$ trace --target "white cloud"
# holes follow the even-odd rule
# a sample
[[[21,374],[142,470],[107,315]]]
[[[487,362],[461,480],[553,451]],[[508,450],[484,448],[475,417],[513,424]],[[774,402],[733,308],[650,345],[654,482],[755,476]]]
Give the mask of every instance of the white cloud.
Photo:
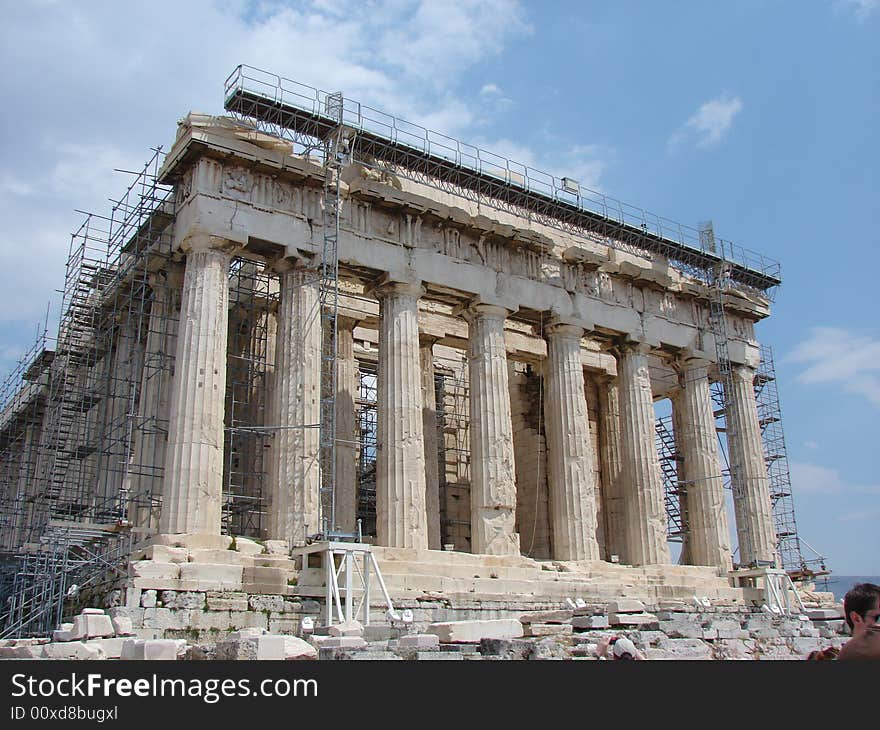
[[[784,356],[783,361],[803,366],[803,370],[796,376],[796,381],[808,385],[832,385],[859,396],[880,407],[880,340],[869,335],[859,334],[842,328],[826,327],[811,328],[807,338]]]
[[[812,450],[816,450],[819,448],[819,444],[816,442],[811,440],[807,440],[809,441],[804,442],[804,446],[809,449]]]
[[[680,145],[690,140],[695,140],[696,146],[706,148],[717,145],[729,131],[734,119],[743,110],[743,104],[739,97],[734,97],[724,94],[701,105],[697,111],[677,130],[670,137],[668,141],[668,147],[671,151]]]
[[[853,521],[875,521],[880,519],[880,509],[872,508],[867,509],[854,510],[838,516],[837,519],[840,521],[852,522]]]
[[[119,196],[131,180],[112,169],[138,170],[154,144],[171,145],[177,120],[191,110],[222,114],[223,81],[239,62],[326,90],[340,90],[358,101],[438,131],[465,138],[474,135],[480,88],[494,98],[495,109],[506,97],[499,85],[470,72],[479,64],[504,51],[514,39],[532,32],[519,0],[306,0],[292,4],[263,0],[160,0],[122,5],[114,0],[93,0],[89,4],[37,2],[9,4],[0,27],[0,64],[16,70],[0,79],[0,89],[8,106],[22,111],[0,119],[4,144],[0,174],[0,324],[42,319],[47,299],[57,304],[71,232],[82,222],[74,208],[108,215],[111,197]]]
[[[798,494],[859,495],[880,495],[880,483],[876,484],[862,485],[849,483],[841,476],[837,469],[807,462],[800,462],[792,461],[789,465],[793,491],[796,499]]]
[[[860,22],[864,22],[872,13],[880,8],[880,0],[838,0],[836,6],[845,10],[851,11]]]

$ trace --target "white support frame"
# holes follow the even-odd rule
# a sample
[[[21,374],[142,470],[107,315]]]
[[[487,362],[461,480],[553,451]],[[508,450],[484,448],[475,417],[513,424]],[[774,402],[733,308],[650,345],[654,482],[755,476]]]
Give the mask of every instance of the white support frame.
[[[749,579],[762,580],[763,586],[765,603],[772,613],[791,615],[805,614],[806,609],[789,575],[782,569],[766,567],[751,569],[743,569],[732,571],[730,575],[732,576],[736,585],[741,586],[743,580]],[[790,597],[794,595],[794,602]]]
[[[292,556],[301,556],[304,569],[308,564],[308,556],[316,554],[321,555],[325,587],[325,620],[328,627],[336,621],[345,622],[357,620],[366,626],[370,623],[370,604],[373,575],[378,584],[387,606],[388,615],[393,614],[394,608],[379,567],[370,545],[359,543],[328,541],[322,541],[292,550]],[[342,558],[337,568],[336,555]],[[340,577],[345,581],[341,586]]]

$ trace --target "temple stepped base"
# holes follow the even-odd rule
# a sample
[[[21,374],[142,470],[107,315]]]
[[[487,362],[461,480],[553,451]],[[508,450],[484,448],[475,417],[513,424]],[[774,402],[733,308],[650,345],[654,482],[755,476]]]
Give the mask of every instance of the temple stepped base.
[[[589,601],[606,601],[621,597],[635,598],[654,606],[663,600],[692,601],[694,595],[706,596],[714,603],[741,605],[747,601],[742,590],[734,588],[711,567],[667,565],[632,567],[598,561],[582,562],[538,561],[522,556],[490,556],[453,552],[374,547],[373,551],[391,598],[396,601],[423,597],[436,598],[439,594],[451,601],[514,601],[522,603],[563,603],[568,599],[580,598]],[[323,596],[324,574],[320,568],[308,568],[300,572],[297,594],[318,597]]]

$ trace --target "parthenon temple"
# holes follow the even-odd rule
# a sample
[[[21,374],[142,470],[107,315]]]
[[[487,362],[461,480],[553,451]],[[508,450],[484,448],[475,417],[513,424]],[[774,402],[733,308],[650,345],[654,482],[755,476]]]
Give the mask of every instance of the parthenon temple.
[[[240,67],[227,83],[226,117],[192,112],[183,117],[168,153],[159,152],[107,217],[91,216],[73,237],[58,338],[34,351],[2,411],[2,551],[37,556],[52,539],[86,546],[113,538],[130,561],[121,600],[135,606],[148,589],[235,591],[321,597],[329,579],[310,558],[310,546],[356,544],[374,556],[391,600],[499,601],[506,595],[549,605],[570,596],[630,596],[654,601],[700,595],[744,605],[759,584],[734,575],[786,568],[772,472],[760,396],[767,383],[754,325],[769,315],[772,290],[780,283],[778,265],[716,237],[710,229],[689,229],[587,190],[571,179],[546,175],[327,93]],[[232,562],[220,553],[254,543],[262,547]],[[239,571],[228,581],[200,568],[231,565]]]

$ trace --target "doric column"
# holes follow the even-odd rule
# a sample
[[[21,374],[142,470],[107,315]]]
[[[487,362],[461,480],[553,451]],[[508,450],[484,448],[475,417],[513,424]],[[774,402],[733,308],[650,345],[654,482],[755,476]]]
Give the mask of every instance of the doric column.
[[[438,437],[433,348],[435,338],[420,336],[420,345],[421,385],[423,396],[423,426],[426,472],[426,500],[428,543],[429,549],[439,550],[441,546],[440,526],[439,493]]]
[[[128,476],[129,519],[136,527],[157,528],[159,515],[154,513],[153,506],[162,496],[162,483],[154,476],[165,465],[166,441],[164,434],[169,419],[168,404],[172,375],[172,358],[175,344],[181,289],[184,277],[182,265],[171,262],[165,271],[148,274],[152,294],[142,368],[137,417],[133,437],[131,464]]]
[[[553,554],[556,560],[598,560],[599,554],[597,538],[595,484],[590,428],[584,385],[584,376],[580,353],[580,341],[584,331],[581,327],[565,324],[555,324],[548,328],[548,357],[547,390],[544,409],[547,430],[549,485]]]
[[[271,449],[267,530],[270,538],[286,540],[291,547],[305,544],[307,536],[322,532],[324,526],[320,524],[320,475],[321,366],[322,327],[318,273],[299,260],[287,258],[275,263],[281,280],[277,325],[274,384],[270,419],[276,430]]]
[[[170,400],[171,406],[165,472],[164,498],[159,531],[166,533],[220,534],[223,466],[223,437],[226,378],[229,253],[224,248],[229,242],[205,236],[194,242],[187,256],[173,381]]]
[[[668,563],[670,559],[667,541],[665,508],[663,486],[655,443],[655,418],[648,366],[648,347],[642,344],[634,345],[627,344],[622,347],[619,363],[619,375],[621,427],[622,484],[624,492],[624,542],[620,561],[633,565]]]
[[[514,451],[508,383],[507,361],[504,339],[504,322],[509,312],[502,307],[478,303],[465,312],[469,325],[468,364],[469,370],[471,505],[471,552],[478,554],[519,554],[519,536],[515,529],[516,493]]]
[[[620,417],[620,407],[618,381],[611,377],[600,380],[598,385],[600,426],[599,431],[600,471],[602,481],[603,497],[602,501],[605,524],[605,537],[606,559],[610,559],[612,555],[621,555],[625,538],[624,497],[622,476]]]
[[[339,530],[353,534],[357,526],[357,486],[358,428],[355,405],[359,388],[358,375],[358,364],[354,354],[353,330],[357,323],[355,319],[340,315],[337,319],[337,385],[335,402],[336,414],[336,482],[335,486],[336,522]]]
[[[419,284],[390,282],[374,290],[380,302],[378,393],[378,445],[376,470],[377,530],[377,543],[384,546],[426,549],[428,544],[425,492],[425,466],[418,324],[418,300],[423,291]]]
[[[706,361],[690,358],[680,364],[680,379],[681,391],[673,401],[675,413],[675,434],[677,449],[683,459],[681,468],[683,479],[681,485],[685,490],[687,510],[687,560],[689,564],[714,566],[725,572],[731,569],[731,552],[722,476]]]
[[[731,462],[731,478],[738,535],[740,564],[749,565],[755,562],[770,563],[776,561],[776,540],[769,488],[769,483],[758,417],[754,388],[754,369],[743,365],[734,366],[731,373],[732,393],[727,393],[727,436]]]

